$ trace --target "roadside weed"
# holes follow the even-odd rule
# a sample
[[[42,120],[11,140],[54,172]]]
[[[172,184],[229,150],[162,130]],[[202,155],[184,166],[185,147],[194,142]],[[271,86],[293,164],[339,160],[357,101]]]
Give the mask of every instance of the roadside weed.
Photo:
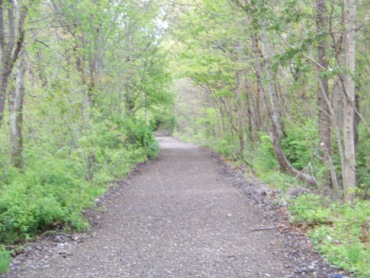
[[[11,262],[11,257],[10,252],[6,251],[0,251],[0,274],[7,272],[9,268],[10,260]]]
[[[290,206],[290,211],[292,215],[292,221],[304,223],[313,227],[309,234],[317,250],[323,254],[331,263],[355,273],[357,277],[370,277],[370,202],[366,201],[359,201],[352,205],[340,203],[323,197],[307,194],[299,197],[291,201]]]

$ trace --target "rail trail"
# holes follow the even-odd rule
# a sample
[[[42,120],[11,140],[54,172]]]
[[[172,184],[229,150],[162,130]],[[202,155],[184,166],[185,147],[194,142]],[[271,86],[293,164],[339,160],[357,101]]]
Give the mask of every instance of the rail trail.
[[[158,137],[162,151],[157,160],[144,167],[130,179],[127,184],[106,202],[106,211],[102,216],[97,227],[82,241],[37,267],[33,267],[29,264],[7,273],[4,277],[85,277],[236,277],[325,277],[312,265],[307,271],[297,272],[297,262],[287,255],[285,236],[272,229],[258,230],[259,227],[269,227],[274,225],[264,214],[262,210],[248,203],[244,194],[231,183],[219,169],[217,162],[210,154],[190,144],[186,144],[169,137]],[[292,254],[299,254],[299,250],[290,250]]]

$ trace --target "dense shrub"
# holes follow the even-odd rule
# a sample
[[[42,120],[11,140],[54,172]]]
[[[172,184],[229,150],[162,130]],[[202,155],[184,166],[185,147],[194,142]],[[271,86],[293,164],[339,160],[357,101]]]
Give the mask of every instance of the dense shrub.
[[[144,151],[143,154],[144,157],[155,158],[159,151],[159,147],[157,142],[154,137],[152,128],[143,122],[143,121],[135,119],[130,119],[125,121],[124,121],[122,126],[126,130],[126,134],[128,143],[136,147],[134,148],[138,150],[142,149]]]
[[[303,195],[291,201],[290,208],[293,221],[307,224],[313,226],[310,234],[317,249],[334,264],[355,273],[357,277],[370,277],[370,202],[364,201],[360,201],[352,205],[340,203],[323,197],[312,195]]]
[[[313,121],[308,120],[301,126],[288,122],[285,124],[285,128],[286,136],[282,141],[282,145],[285,153],[294,168],[301,170],[304,169],[310,162],[312,160],[313,148],[318,145],[317,142],[317,136],[315,127]]]
[[[230,135],[225,136],[221,141],[216,141],[217,143],[214,148],[215,151],[218,152],[227,157],[233,156],[237,151],[238,149],[238,139]]]
[[[259,173],[264,173],[273,171],[278,170],[278,166],[279,166],[277,159],[276,160],[270,137],[269,135],[265,133],[261,133],[260,136],[260,143],[256,146],[256,150],[253,153],[253,157],[251,157],[252,165],[255,170]]]
[[[124,177],[137,163],[145,161],[148,157],[153,159],[158,154],[159,148],[150,128],[142,122],[129,119],[125,121],[110,119],[98,122],[94,122],[80,134],[80,138],[74,147],[62,146],[55,148],[39,146],[29,146],[24,150],[25,166],[22,172],[10,167],[2,169],[0,180],[0,243],[10,244],[19,241],[31,238],[36,234],[47,229],[59,227],[67,227],[82,230],[89,226],[82,216],[83,209],[92,205],[94,200],[106,190],[109,182],[115,179]]]
[[[9,251],[2,250],[0,247],[0,274],[3,273],[7,272],[9,268],[9,264],[11,259],[11,255]]]
[[[36,233],[42,230],[60,225],[68,224],[80,230],[86,228],[87,224],[80,215],[83,208],[91,204],[94,197],[103,192],[103,188],[98,188],[88,183],[77,169],[79,165],[53,157],[48,157],[42,156],[23,172],[13,177],[9,184],[4,185],[0,197],[0,242],[9,243],[31,237]]]
[[[364,125],[360,125],[359,130],[359,135],[362,140],[362,144],[359,144],[357,152],[357,166],[356,164],[358,175],[358,181],[359,185],[358,190],[359,190],[358,195],[366,199],[370,199],[370,156],[369,157],[370,149],[370,135],[367,131]]]

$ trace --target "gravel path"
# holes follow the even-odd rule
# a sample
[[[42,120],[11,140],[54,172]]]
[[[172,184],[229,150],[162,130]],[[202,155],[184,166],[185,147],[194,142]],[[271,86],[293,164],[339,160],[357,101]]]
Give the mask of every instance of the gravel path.
[[[274,230],[252,231],[256,228],[274,226],[262,210],[248,203],[245,196],[219,170],[216,159],[211,157],[209,153],[189,144],[182,143],[168,137],[159,138],[162,150],[159,158],[133,177],[128,184],[104,201],[107,211],[101,215],[99,223],[87,237],[77,244],[75,238],[64,251],[35,267],[29,265],[16,267],[13,262],[13,270],[6,277],[180,277],[301,277],[294,274],[294,266],[285,249],[285,237]],[[307,274],[302,277],[317,277]]]

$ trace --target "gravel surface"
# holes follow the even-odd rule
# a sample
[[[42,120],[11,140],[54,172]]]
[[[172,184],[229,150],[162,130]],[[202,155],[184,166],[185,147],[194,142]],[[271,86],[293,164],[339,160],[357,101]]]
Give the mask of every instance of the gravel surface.
[[[173,277],[329,277],[335,272],[316,254],[312,250],[308,240],[300,235],[289,233],[280,233],[277,224],[280,220],[281,208],[271,205],[271,200],[275,194],[256,181],[250,182],[245,181],[240,174],[220,163],[219,159],[208,152],[189,144],[182,143],[170,137],[159,137],[162,152],[157,160],[143,166],[130,178],[122,183],[115,189],[97,201],[98,205],[105,208],[105,212],[89,211],[87,215],[94,227],[88,234],[65,235],[56,233],[31,244],[25,252],[14,259],[9,273],[0,277]]]

